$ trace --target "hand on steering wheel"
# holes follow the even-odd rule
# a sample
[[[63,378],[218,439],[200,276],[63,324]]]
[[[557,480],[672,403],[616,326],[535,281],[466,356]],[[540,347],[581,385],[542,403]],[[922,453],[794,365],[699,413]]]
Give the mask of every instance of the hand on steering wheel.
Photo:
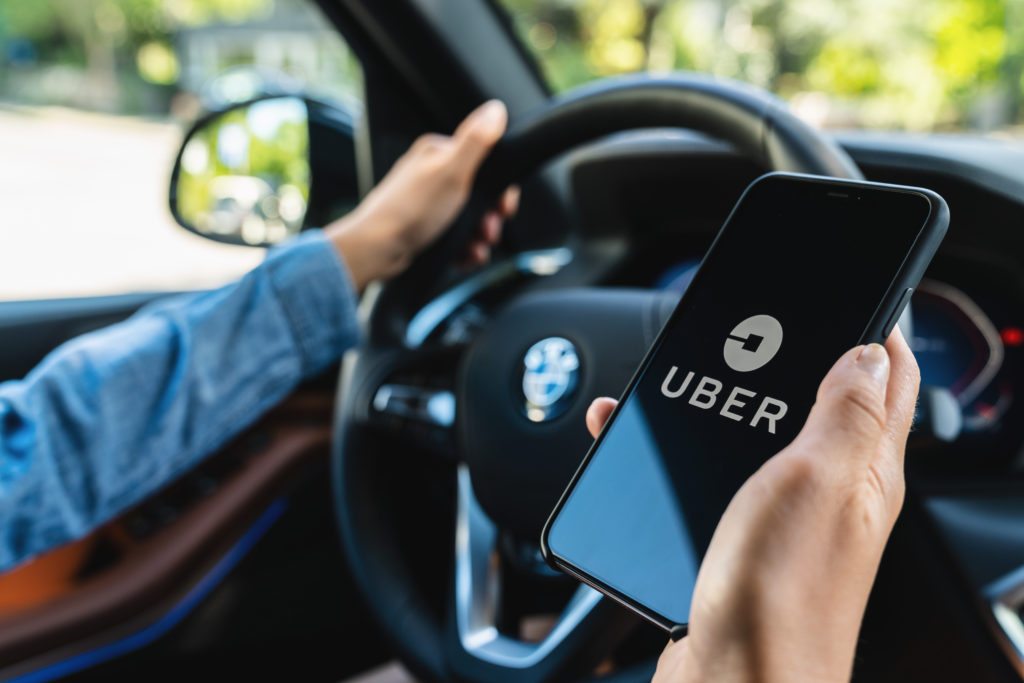
[[[466,204],[477,170],[507,128],[507,112],[501,101],[493,100],[478,107],[460,124],[452,136],[426,134],[419,137],[354,211],[327,227],[326,232],[346,262],[357,290],[362,290],[370,281],[389,278],[403,271],[421,250],[436,240],[453,221]],[[503,221],[513,215],[518,205],[519,189],[514,186],[506,190],[493,209],[484,213],[480,221],[478,233],[468,246],[464,258],[464,265],[480,265],[488,260],[491,248],[500,238]]]
[[[762,466],[736,494],[718,525],[699,572],[692,603],[688,637],[667,647],[659,662],[655,681],[784,680],[849,681],[860,624],[885,545],[904,498],[903,459],[919,384],[918,366],[898,327],[883,348],[877,345],[855,348],[843,355],[824,379],[806,425],[794,442]],[[611,398],[596,399],[587,413],[587,427],[595,438],[616,404]]]

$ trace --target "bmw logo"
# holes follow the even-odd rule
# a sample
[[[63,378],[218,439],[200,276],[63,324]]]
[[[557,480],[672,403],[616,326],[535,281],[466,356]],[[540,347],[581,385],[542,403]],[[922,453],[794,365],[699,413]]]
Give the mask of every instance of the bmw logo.
[[[528,349],[523,360],[522,390],[525,400],[524,411],[528,419],[535,422],[543,422],[554,418],[563,413],[569,404],[577,385],[580,362],[575,346],[567,339],[560,337],[548,337],[537,342]]]

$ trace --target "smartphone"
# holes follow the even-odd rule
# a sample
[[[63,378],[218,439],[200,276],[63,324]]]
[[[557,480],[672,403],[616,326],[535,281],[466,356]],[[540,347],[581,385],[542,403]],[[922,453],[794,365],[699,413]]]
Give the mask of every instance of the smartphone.
[[[756,469],[795,438],[811,409],[820,381],[843,352],[858,344],[886,340],[946,233],[950,213],[942,197],[927,189],[772,172],[756,180],[746,189],[714,241],[697,272],[544,526],[540,547],[547,562],[585,582],[667,630],[687,623],[698,568],[717,524],[733,495]]]

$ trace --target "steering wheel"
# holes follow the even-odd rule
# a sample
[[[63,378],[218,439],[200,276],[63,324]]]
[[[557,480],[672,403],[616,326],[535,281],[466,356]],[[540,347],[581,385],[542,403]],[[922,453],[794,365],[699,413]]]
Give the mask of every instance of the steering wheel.
[[[583,418],[590,398],[619,394],[677,300],[673,296],[645,291],[590,287],[600,279],[585,265],[586,240],[562,248],[516,254],[458,282],[421,306],[423,294],[452,262],[466,235],[458,230],[423,255],[408,273],[386,285],[372,306],[367,339],[344,363],[338,399],[332,473],[339,530],[358,587],[403,660],[420,677],[435,680],[540,681],[585,677],[638,622],[635,617],[596,592],[546,569],[536,548],[542,524],[590,444]],[[660,78],[627,76],[572,91],[515,123],[484,165],[462,223],[462,231],[497,192],[574,147],[622,130],[671,127],[695,130],[725,141],[762,168],[853,178],[862,176],[846,152],[788,112],[781,100],[748,85],[689,74]],[[564,607],[550,631],[541,640],[520,638],[504,615],[540,594],[562,596]],[[481,292],[487,292],[493,313],[469,341],[436,340],[443,322]],[[527,377],[540,358],[559,367],[554,380],[539,386]]]

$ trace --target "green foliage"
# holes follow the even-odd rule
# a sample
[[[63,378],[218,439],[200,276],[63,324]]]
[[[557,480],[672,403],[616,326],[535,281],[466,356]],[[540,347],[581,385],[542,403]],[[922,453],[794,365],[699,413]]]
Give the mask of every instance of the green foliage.
[[[748,81],[790,98],[796,110],[823,124],[929,129],[1015,124],[1024,99],[1024,5],[1006,0],[502,0],[527,46],[536,53],[553,87],[559,91],[596,78],[632,71],[692,69]],[[218,22],[242,22],[269,16],[275,5],[292,0],[0,0],[0,43],[14,38],[31,40],[42,62],[67,65],[87,72],[92,82],[124,82],[123,70],[129,67],[133,79],[149,88],[173,85],[180,71],[172,47],[172,36],[179,28]],[[0,67],[0,87],[6,75]]]
[[[52,0],[39,0],[32,2],[10,2],[0,3],[0,35],[16,36],[34,39],[48,35],[52,28]]]
[[[148,0],[11,0],[0,2],[0,48],[7,40],[31,41],[40,63],[60,65],[81,70],[95,83],[115,84],[124,80],[123,65],[135,65],[135,72],[130,76],[157,85],[171,85],[177,77],[178,66],[170,45],[173,34],[181,28],[217,22],[239,22],[267,16],[273,10],[275,0]],[[0,68],[0,84],[4,76],[4,69]],[[109,93],[97,93],[100,99]]]
[[[1007,46],[1005,26],[1006,22],[1006,6],[999,0],[946,0],[933,20],[930,30],[935,39],[935,65],[943,75],[951,92],[969,94],[974,87],[994,84],[998,79],[1000,65],[1005,57]]]
[[[969,126],[979,111],[988,111],[989,125],[1013,125],[1024,96],[1021,77],[1024,72],[1024,11],[1006,0],[503,0],[524,40],[534,51],[555,88],[561,89],[610,74],[641,70],[693,69],[748,81],[791,98],[796,108],[826,124],[929,129]]]
[[[130,43],[140,43],[157,36],[164,36],[176,27],[201,25],[215,21],[239,22],[268,14],[273,8],[274,0],[179,0],[175,2],[160,0],[12,0],[0,3],[0,36],[13,36],[44,41],[66,34],[93,31],[118,35]]]

